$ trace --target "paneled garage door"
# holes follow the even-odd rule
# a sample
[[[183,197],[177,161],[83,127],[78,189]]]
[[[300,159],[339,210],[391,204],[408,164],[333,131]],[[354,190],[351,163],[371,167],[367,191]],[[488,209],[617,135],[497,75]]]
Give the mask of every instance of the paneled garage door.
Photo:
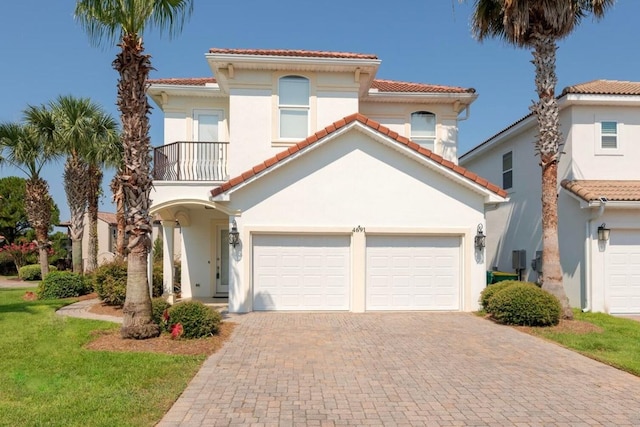
[[[348,310],[350,306],[350,236],[286,235],[255,235],[253,239],[253,272],[254,310]]]
[[[634,230],[617,230],[612,230],[605,257],[606,261],[605,273],[606,287],[610,313],[640,313],[640,231]]]
[[[459,310],[461,282],[460,277],[460,237],[405,236],[367,236],[366,261],[366,310]]]

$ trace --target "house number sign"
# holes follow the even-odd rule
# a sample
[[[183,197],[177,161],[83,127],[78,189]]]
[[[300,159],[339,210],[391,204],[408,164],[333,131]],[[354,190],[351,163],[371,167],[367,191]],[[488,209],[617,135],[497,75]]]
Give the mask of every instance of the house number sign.
[[[354,233],[365,232],[365,228],[360,226],[359,224],[357,227],[353,228],[352,232]]]

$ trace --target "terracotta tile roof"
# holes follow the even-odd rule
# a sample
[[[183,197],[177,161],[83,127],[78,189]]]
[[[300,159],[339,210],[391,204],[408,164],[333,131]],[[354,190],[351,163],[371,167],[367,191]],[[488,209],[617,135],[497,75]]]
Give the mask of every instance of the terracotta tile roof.
[[[210,192],[213,197],[228,191],[262,172],[299,151],[318,142],[328,135],[335,132],[353,122],[357,121],[369,127],[418,153],[422,156],[453,171],[462,177],[479,185],[502,197],[507,197],[507,192],[501,188],[472,172],[440,156],[374,121],[361,114],[356,113],[337,121],[296,144],[270,158],[215,188]]]
[[[356,53],[346,52],[316,51],[300,50],[274,49],[233,49],[211,48],[208,53],[221,54],[250,55],[261,56],[275,56],[298,57],[327,58],[350,59],[379,59],[376,55]]]
[[[569,94],[592,94],[615,95],[640,95],[640,82],[609,80],[593,80],[593,81],[582,83],[564,88],[562,95]]]
[[[377,89],[382,92],[427,92],[431,93],[435,92],[440,93],[475,93],[475,88],[467,88],[417,83],[405,82],[389,80],[375,79],[372,83],[371,87]]]
[[[212,77],[206,77],[202,78],[175,78],[153,79],[148,79],[147,82],[149,84],[159,84],[172,85],[195,86],[204,86],[208,83],[216,83],[216,79]]]
[[[98,213],[98,219],[99,219],[111,225],[116,225],[117,223],[117,218],[115,213],[99,212]]]
[[[596,201],[603,197],[610,201],[640,201],[640,180],[563,180],[561,183],[562,187],[586,201]]]

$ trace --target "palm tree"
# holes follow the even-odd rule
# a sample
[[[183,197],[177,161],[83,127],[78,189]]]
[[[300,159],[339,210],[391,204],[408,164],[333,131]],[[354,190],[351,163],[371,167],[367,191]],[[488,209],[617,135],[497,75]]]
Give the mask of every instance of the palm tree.
[[[557,42],[570,34],[580,23],[583,18],[590,14],[600,19],[604,14],[606,9],[614,4],[614,0],[561,0],[551,1],[529,0],[476,0],[472,22],[474,34],[481,41],[489,37],[500,38],[518,47],[532,49],[536,90],[539,97],[530,108],[537,118],[539,132],[535,144],[535,153],[539,155],[542,177],[541,191],[542,195],[542,233],[543,255],[542,287],[557,297],[562,302],[564,318],[572,318],[573,316],[563,285],[563,278],[559,252],[557,204],[557,171],[560,154],[561,133],[559,127],[559,111],[555,93],[557,78],[555,74]]]
[[[126,211],[124,193],[122,186],[117,178],[123,173],[122,165],[118,165],[118,168],[116,174],[110,183],[110,187],[113,194],[112,200],[116,203],[116,218],[117,224],[116,247],[116,260],[123,261],[126,256]]]
[[[86,270],[89,272],[93,271],[97,268],[98,242],[97,227],[99,200],[101,192],[103,173],[102,168],[117,168],[122,160],[122,147],[120,138],[116,131],[117,127],[116,123],[111,116],[103,114],[98,116],[94,122],[94,129],[101,129],[105,132],[94,136],[98,137],[89,145],[84,153],[85,158],[88,163],[88,183],[89,187],[88,196],[88,218],[89,232],[87,262]]]
[[[29,124],[13,123],[0,123],[0,164],[7,163],[22,171],[27,177],[25,199],[25,209],[30,225],[35,231],[42,277],[49,273],[48,248],[48,234],[51,223],[51,212],[53,205],[53,200],[49,192],[49,185],[40,175],[43,166],[55,158],[51,136],[54,128],[53,117],[45,108],[29,107],[25,112],[26,119],[38,118],[38,122],[44,126],[40,130]]]
[[[181,30],[193,7],[193,0],[78,0],[75,9],[75,17],[86,30],[91,40],[97,44],[104,42],[118,42],[120,50],[112,64],[119,74],[117,103],[122,125],[123,167],[118,176],[125,198],[127,230],[129,238],[127,259],[128,269],[126,297],[123,309],[124,318],[121,333],[124,338],[143,339],[159,335],[161,329],[151,320],[151,302],[148,288],[147,257],[151,247],[150,233],[152,229],[149,212],[152,180],[150,172],[149,104],[146,95],[146,83],[151,67],[150,56],[144,53],[142,35],[145,29],[154,26],[174,34]]]

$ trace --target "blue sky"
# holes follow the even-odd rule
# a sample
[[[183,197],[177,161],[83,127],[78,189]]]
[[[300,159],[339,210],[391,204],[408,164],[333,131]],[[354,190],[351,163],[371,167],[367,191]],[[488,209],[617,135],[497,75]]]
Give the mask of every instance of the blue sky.
[[[511,47],[500,41],[477,42],[471,35],[469,23],[473,0],[461,5],[457,0],[397,0],[393,2],[328,0],[320,2],[305,0],[279,0],[275,2],[260,0],[227,1],[195,0],[194,13],[181,35],[171,39],[152,31],[145,35],[145,46],[155,68],[151,78],[211,76],[204,55],[210,47],[327,50],[376,54],[382,61],[377,78],[476,88],[480,98],[472,105],[470,119],[460,123],[460,153],[465,152],[527,113],[535,93],[530,52]],[[4,3],[0,20],[0,54],[3,59],[0,69],[0,121],[18,121],[26,105],[47,103],[62,94],[91,98],[116,117],[118,113],[115,106],[117,73],[110,67],[117,47],[98,48],[91,46],[87,36],[73,18],[74,0],[22,0]],[[560,43],[557,65],[558,93],[566,86],[595,79],[640,80],[640,52],[637,34],[637,18],[640,14],[640,0],[619,0],[602,21],[596,22],[589,18],[568,38]],[[64,221],[69,216],[62,184],[62,161],[47,167],[45,174]],[[151,117],[152,145],[162,144],[162,115],[156,108]],[[113,211],[107,185],[112,173],[106,173],[102,210]],[[20,174],[12,168],[1,167],[0,177]]]

